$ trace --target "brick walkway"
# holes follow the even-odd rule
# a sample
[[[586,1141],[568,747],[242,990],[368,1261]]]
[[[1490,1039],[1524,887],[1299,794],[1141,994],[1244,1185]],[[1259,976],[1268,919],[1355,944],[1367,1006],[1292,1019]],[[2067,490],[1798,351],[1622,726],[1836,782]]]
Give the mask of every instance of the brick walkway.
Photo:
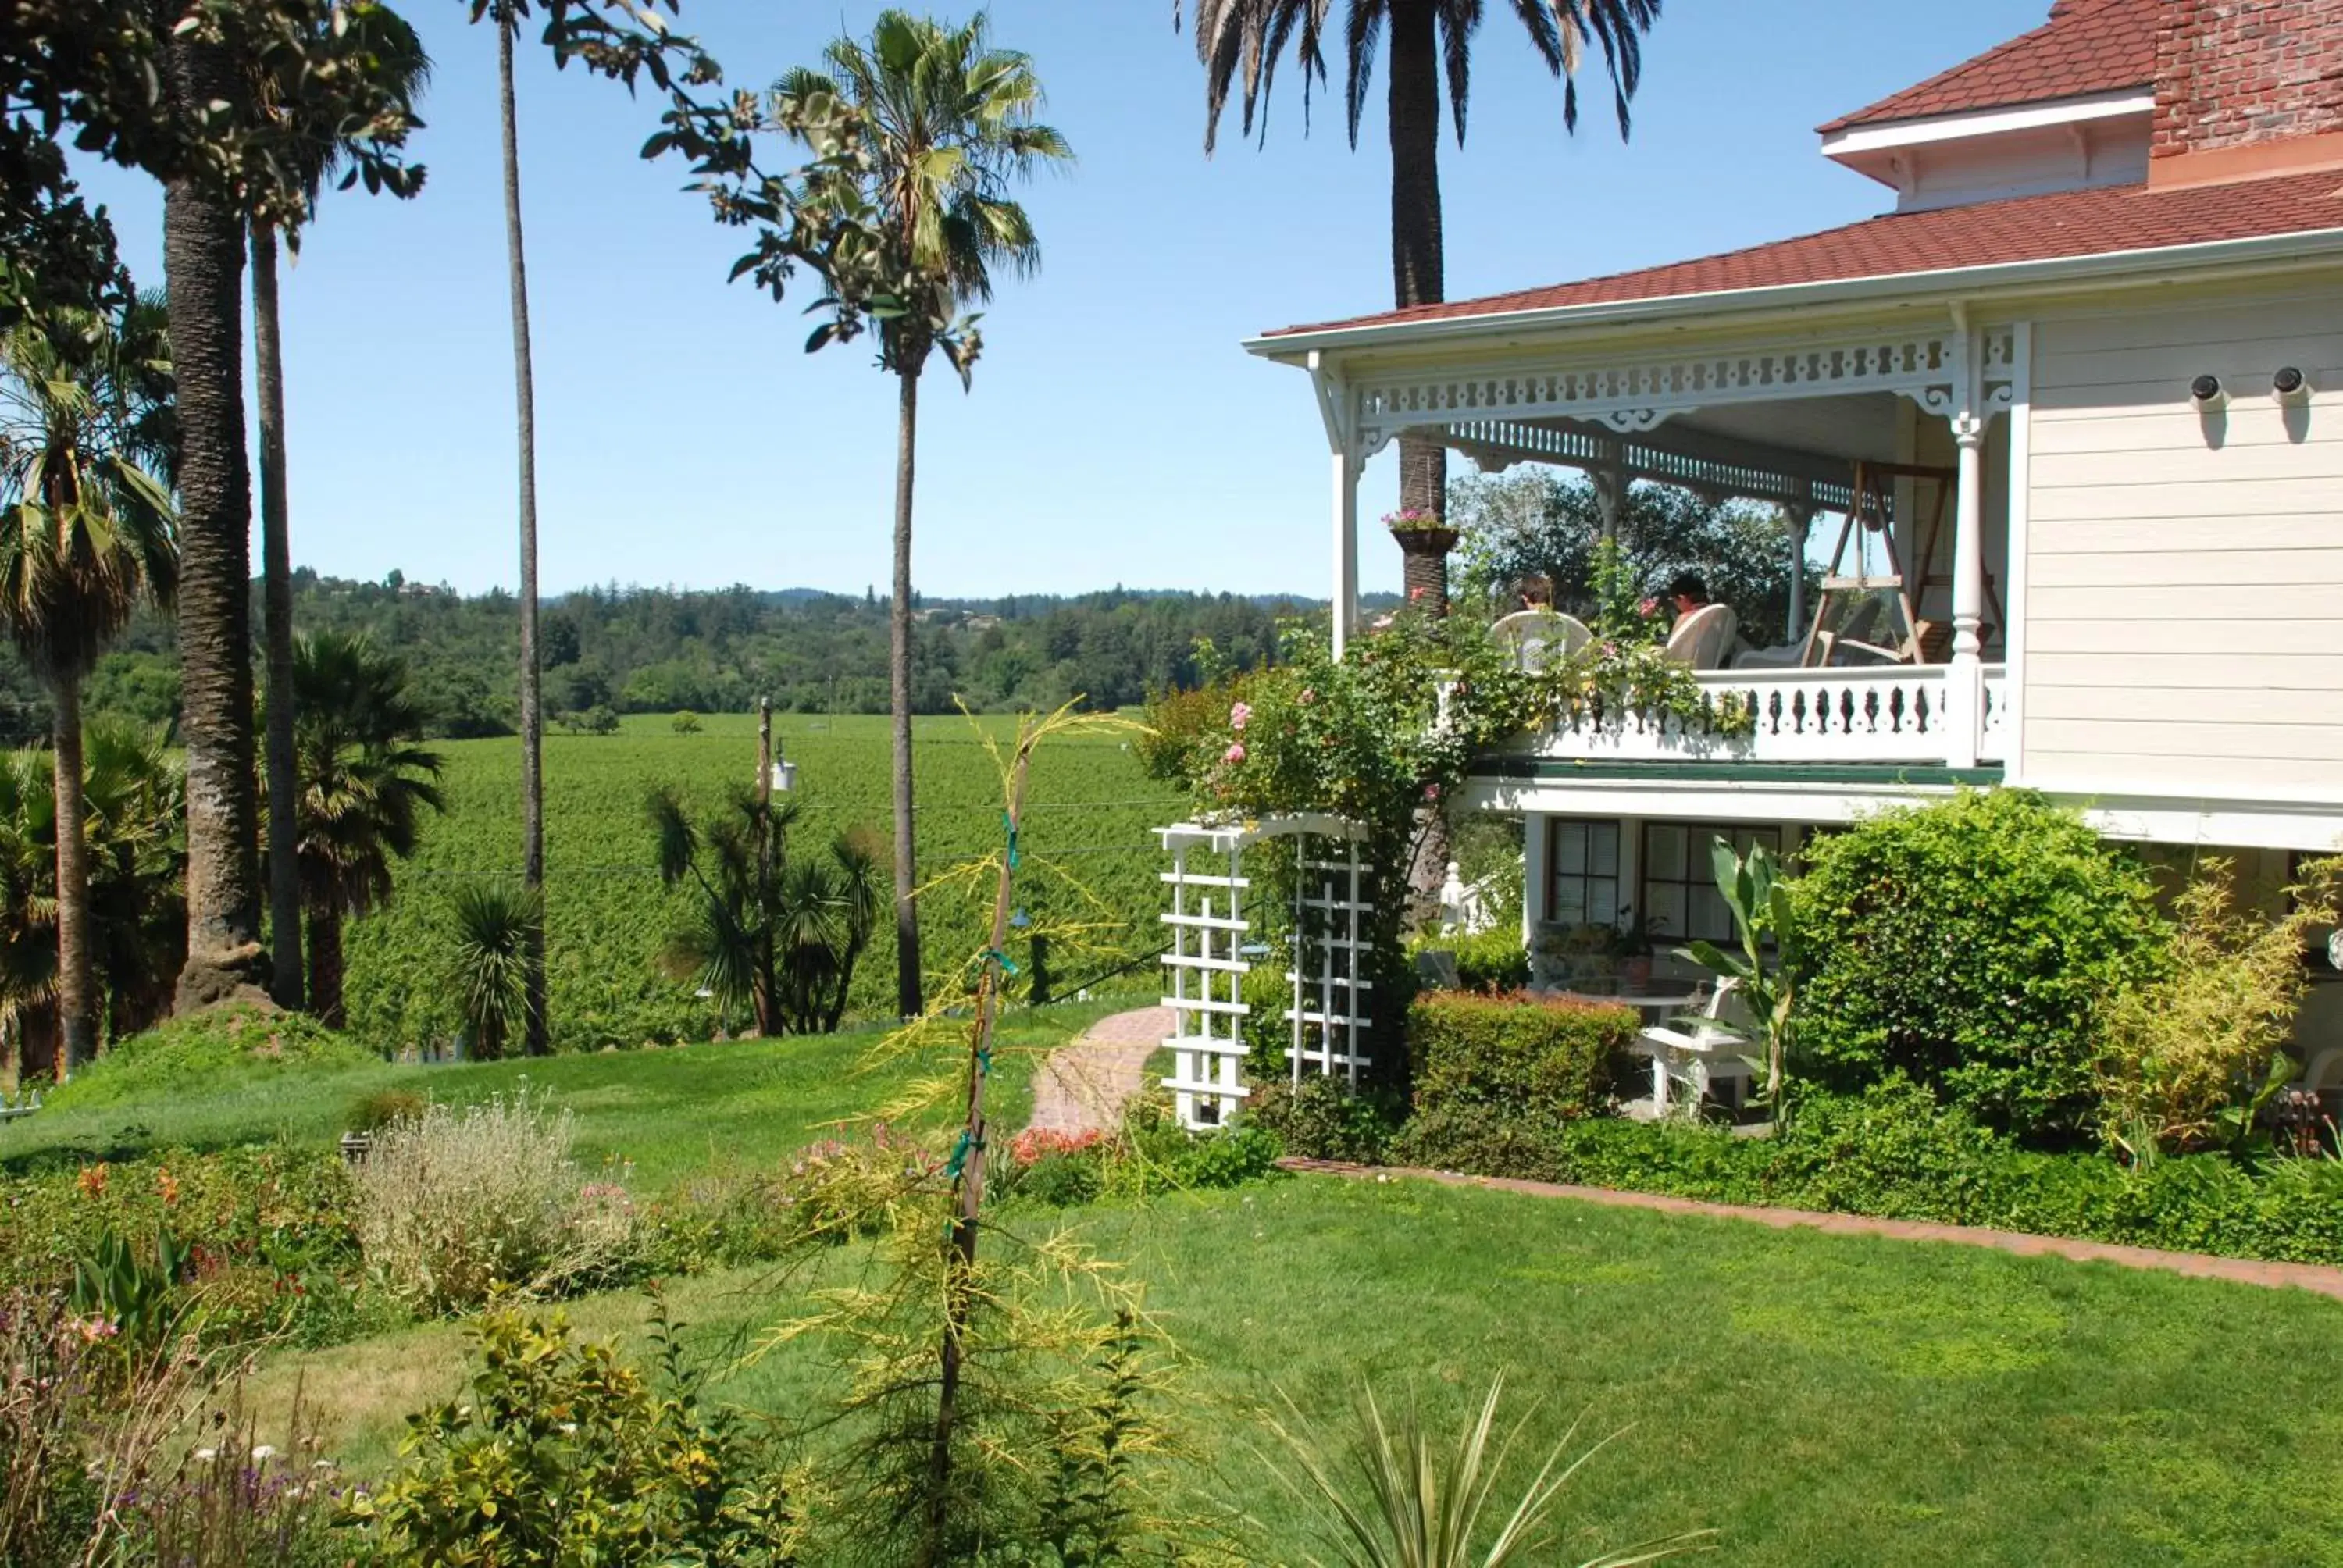
[[[1290,1159],[1279,1162],[1289,1169],[1361,1178],[1374,1176],[1405,1177],[1612,1206],[1752,1221],[1778,1229],[1810,1228],[1835,1234],[1865,1235],[1984,1247],[2023,1255],[2047,1255],[2274,1288],[2297,1287],[2343,1301],[2343,1268],[2226,1258],[1938,1223],[1782,1209],[1720,1204],[1665,1196],[1513,1179],[1482,1177],[1411,1168],[1382,1168],[1332,1161]]]
[[[1074,1134],[1088,1130],[1111,1131],[1119,1125],[1123,1106],[1142,1086],[1145,1061],[1172,1030],[1172,1011],[1159,1006],[1102,1018],[1076,1040],[1052,1052],[1035,1077],[1032,1130]]]

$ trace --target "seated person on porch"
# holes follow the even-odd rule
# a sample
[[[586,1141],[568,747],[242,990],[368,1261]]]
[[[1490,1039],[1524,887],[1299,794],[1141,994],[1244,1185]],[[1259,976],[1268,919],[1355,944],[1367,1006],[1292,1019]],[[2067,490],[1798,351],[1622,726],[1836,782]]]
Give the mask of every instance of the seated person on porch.
[[[1510,653],[1518,668],[1534,672],[1544,669],[1551,658],[1568,657],[1592,638],[1590,631],[1578,618],[1554,611],[1552,580],[1540,573],[1520,578],[1513,587],[1523,608],[1496,620],[1491,628],[1491,641]]]
[[[1687,572],[1677,575],[1665,592],[1679,616],[1664,648],[1667,656],[1698,671],[1723,668],[1735,641],[1738,618],[1729,607],[1709,601],[1705,582],[1698,574]]]

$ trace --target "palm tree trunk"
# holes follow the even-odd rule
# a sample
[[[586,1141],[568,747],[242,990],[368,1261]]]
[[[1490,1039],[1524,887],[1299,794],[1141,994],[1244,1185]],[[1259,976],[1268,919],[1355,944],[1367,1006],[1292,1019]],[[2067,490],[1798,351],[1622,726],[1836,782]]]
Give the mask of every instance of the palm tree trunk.
[[[256,379],[258,399],[260,505],[263,543],[263,592],[268,896],[273,963],[272,995],[281,1007],[298,1010],[303,1004],[301,932],[302,910],[297,850],[292,601],[283,376],[275,230],[256,223],[250,237]]]
[[[533,385],[518,165],[513,35],[517,23],[508,0],[498,0],[498,75],[505,201],[515,362],[519,487],[520,579],[519,675],[524,886],[533,894],[541,894],[544,872],[541,685],[538,644],[538,598]],[[529,926],[524,964],[524,1037],[527,1054],[542,1056],[548,1050],[544,930],[541,918]]]
[[[893,828],[899,1012],[907,1019],[923,1011],[920,942],[917,914],[911,712],[911,551],[919,371],[916,367],[900,371],[899,440],[890,659],[893,751]]]
[[[96,1033],[88,934],[89,897],[79,678],[68,675],[53,682],[58,969],[58,1008],[63,1048],[56,1065],[61,1081],[96,1059]]]
[[[1441,104],[1435,0],[1392,0],[1387,102],[1392,162],[1392,252],[1395,306],[1404,307],[1444,299],[1444,270],[1438,168]],[[1399,441],[1402,508],[1444,516],[1445,448],[1436,441],[1403,435]]]
[[[269,973],[261,936],[249,599],[251,501],[243,388],[241,288],[246,232],[240,214],[204,181],[182,172],[166,182],[164,249],[180,450],[178,473],[180,564],[177,606],[182,729],[186,747],[187,954],[174,1003],[182,1011],[214,1005],[263,983]],[[169,89],[181,123],[194,124],[211,103],[232,101],[242,87],[222,49],[191,28],[173,36],[166,53]]]
[[[344,954],[341,915],[329,908],[312,910],[307,917],[308,953],[308,987],[312,1008],[318,1020],[330,1028],[340,1029],[347,1026],[344,995]]]

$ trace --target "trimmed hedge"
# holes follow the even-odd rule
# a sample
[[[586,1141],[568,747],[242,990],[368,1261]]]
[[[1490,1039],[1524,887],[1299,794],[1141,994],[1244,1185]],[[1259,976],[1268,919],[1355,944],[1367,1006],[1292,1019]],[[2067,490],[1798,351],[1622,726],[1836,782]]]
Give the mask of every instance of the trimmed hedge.
[[[1441,1114],[1497,1105],[1533,1118],[1564,1121],[1593,1114],[1604,1108],[1619,1068],[1641,1024],[1634,1009],[1570,1000],[1438,991],[1419,995],[1408,1013],[1409,1056],[1413,1074],[1415,1107],[1420,1114]]]
[[[1940,1111],[1928,1091],[1896,1077],[1860,1096],[1806,1099],[1787,1130],[1773,1139],[1739,1138],[1720,1128],[1604,1119],[1553,1121],[1485,1108],[1476,1115],[1450,1111],[1420,1112],[1403,1132],[1394,1151],[1406,1163],[1734,1203],[1919,1220],[2236,1257],[2343,1265],[2343,1161],[2274,1159],[2257,1172],[2218,1154],[2173,1157],[2135,1170],[2097,1153],[2047,1153],[2027,1150],[1958,1111]]]

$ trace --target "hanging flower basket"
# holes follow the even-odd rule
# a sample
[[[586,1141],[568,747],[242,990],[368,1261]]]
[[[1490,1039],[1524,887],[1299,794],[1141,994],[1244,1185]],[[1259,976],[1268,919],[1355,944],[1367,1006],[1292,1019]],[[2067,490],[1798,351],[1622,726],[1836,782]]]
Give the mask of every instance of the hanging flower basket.
[[[1459,531],[1436,514],[1414,509],[1404,509],[1385,515],[1383,522],[1407,553],[1443,557],[1454,548],[1460,538]]]

